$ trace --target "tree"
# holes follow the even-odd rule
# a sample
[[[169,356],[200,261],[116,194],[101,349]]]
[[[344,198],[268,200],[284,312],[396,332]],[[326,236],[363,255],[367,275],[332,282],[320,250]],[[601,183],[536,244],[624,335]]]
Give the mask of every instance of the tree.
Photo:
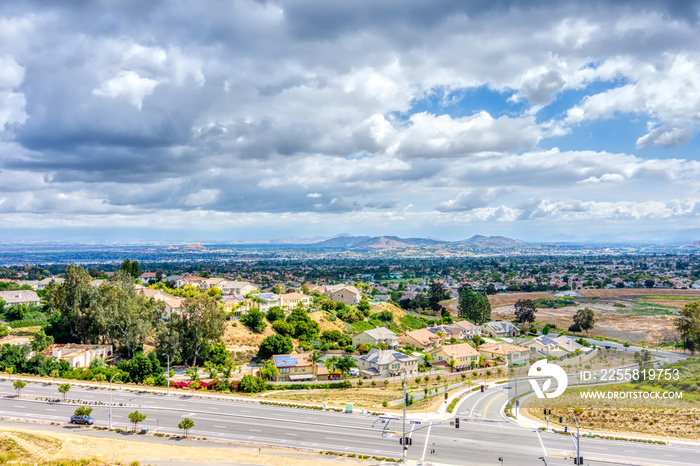
[[[268,359],[277,354],[290,354],[293,350],[293,344],[291,338],[287,336],[277,335],[270,335],[261,342],[257,356],[260,359]]]
[[[700,300],[692,303],[686,304],[679,314],[679,318],[676,322],[676,326],[680,334],[680,338],[684,341],[684,346],[693,353],[698,348],[700,348]]]
[[[363,296],[360,300],[360,301],[357,305],[357,309],[361,312],[362,312],[365,317],[369,317],[371,307],[367,298]]]
[[[65,384],[60,384],[58,387],[58,392],[62,394],[63,395],[63,399],[65,402],[67,392],[71,389],[71,385],[68,383],[63,383]]]
[[[49,284],[47,292],[49,307],[53,312],[45,329],[47,334],[54,336],[57,342],[66,343],[75,342],[88,343],[98,338],[100,334],[100,329],[96,328],[92,306],[97,289],[90,285],[92,278],[86,270],[81,267],[67,264],[64,282],[58,285],[53,282]]]
[[[281,307],[277,306],[272,306],[268,311],[266,315],[267,320],[271,323],[273,323],[278,320],[284,320],[285,318],[285,314]]]
[[[294,325],[294,337],[306,341],[317,340],[320,330],[318,323],[313,320],[304,309],[299,308],[294,308],[285,321]]]
[[[336,371],[337,364],[339,357],[337,356],[329,356],[324,359],[324,366],[328,369],[329,377],[335,374],[335,369]]]
[[[186,298],[182,304],[181,312],[172,315],[165,328],[159,335],[159,346],[166,350],[170,350],[170,354],[178,354],[185,365],[195,366],[199,355],[206,341],[215,341],[223,336],[226,326],[226,314],[214,298],[204,294],[194,298]]]
[[[93,411],[93,407],[84,406],[80,406],[74,411],[74,415],[79,416],[90,416]]]
[[[542,329],[542,334],[544,335],[548,335],[550,332],[551,328],[549,324],[545,324]]]
[[[12,329],[8,326],[3,324],[0,324],[0,338],[2,338],[10,334],[11,330]],[[0,306],[0,310],[1,312],[1,307],[3,306]]]
[[[241,317],[241,322],[245,325],[252,329],[257,333],[262,333],[265,329],[267,325],[265,322],[265,314],[258,309],[253,308]]]
[[[531,324],[535,319],[535,315],[537,311],[537,308],[534,302],[530,299],[521,299],[515,302],[515,315],[518,322]]]
[[[655,281],[654,279],[646,279],[645,278],[644,283],[645,288],[652,288],[654,287],[656,282]]]
[[[438,281],[434,281],[430,286],[429,291],[429,296],[428,300],[430,309],[435,312],[439,312],[442,308],[442,304],[441,306],[439,302],[450,298],[450,294],[445,288],[442,282]]]
[[[40,329],[35,335],[31,345],[33,351],[37,352],[41,352],[53,345],[54,341],[54,336],[47,336],[43,329]]]
[[[101,373],[97,373],[93,378],[93,380],[97,381],[101,387],[101,385],[105,380],[106,382],[106,378],[105,374]]]
[[[651,353],[647,349],[643,349],[640,353],[635,353],[633,358],[634,362],[639,365],[639,370],[641,371],[650,364],[652,358]]]
[[[134,427],[134,431],[136,431],[137,425],[138,424],[144,421],[147,417],[146,415],[138,412],[138,410],[128,414],[129,421],[133,423]]]
[[[22,380],[16,380],[13,382],[13,386],[17,391],[17,395],[19,398],[21,394],[21,390],[26,387],[26,382],[25,382]]]
[[[280,374],[275,364],[272,360],[267,360],[262,363],[259,369],[258,374],[263,380],[271,380],[275,375]]]
[[[346,378],[351,369],[358,367],[357,362],[352,356],[348,355],[343,355],[337,360],[336,364],[336,368],[340,371],[344,378]]]
[[[126,258],[121,264],[120,270],[134,278],[138,278],[141,274],[140,266],[138,261],[132,261]]]
[[[574,324],[587,333],[591,329],[594,327],[595,319],[595,315],[594,311],[588,308],[583,309],[579,309],[574,317]]]
[[[458,303],[459,318],[468,320],[477,324],[483,324],[491,319],[491,306],[485,294],[474,292],[470,287],[463,285],[458,290],[459,294]]]
[[[187,438],[189,429],[193,428],[196,424],[189,418],[185,418],[178,424],[178,428],[183,429],[185,433],[185,437]]]

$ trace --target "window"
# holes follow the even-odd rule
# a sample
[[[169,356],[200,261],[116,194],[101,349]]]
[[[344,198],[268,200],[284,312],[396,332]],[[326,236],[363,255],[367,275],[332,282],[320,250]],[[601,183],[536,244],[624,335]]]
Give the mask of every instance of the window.
[[[288,374],[289,372],[289,368],[280,368],[279,370],[280,374]]]

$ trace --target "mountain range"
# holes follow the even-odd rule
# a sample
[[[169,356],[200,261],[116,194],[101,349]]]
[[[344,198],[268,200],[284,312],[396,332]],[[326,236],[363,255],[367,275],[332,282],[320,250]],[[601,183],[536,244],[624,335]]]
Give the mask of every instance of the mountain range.
[[[315,247],[360,250],[373,250],[419,248],[442,248],[446,247],[492,249],[506,249],[519,247],[529,244],[517,240],[501,236],[489,236],[477,235],[461,241],[445,241],[428,238],[402,238],[394,236],[378,236],[374,237],[364,236],[340,235],[311,245]]]

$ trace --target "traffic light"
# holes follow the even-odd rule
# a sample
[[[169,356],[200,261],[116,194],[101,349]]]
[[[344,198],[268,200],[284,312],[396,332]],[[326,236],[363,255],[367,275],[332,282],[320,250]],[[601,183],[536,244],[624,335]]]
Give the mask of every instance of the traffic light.
[[[583,465],[583,457],[575,457],[574,460],[574,464],[577,465]]]
[[[459,418],[455,418],[455,427],[458,428],[459,428]]]
[[[399,439],[400,446],[401,445],[412,445],[412,438],[408,437],[403,437]]]
[[[568,433],[568,428],[566,425],[564,428],[564,433]]]
[[[447,400],[448,398],[448,394],[446,391],[444,394],[444,399]]]
[[[559,423],[563,423],[563,417],[561,416],[559,416]]]
[[[549,409],[548,412],[549,415],[551,415],[551,409]]]
[[[483,392],[484,392],[484,387],[483,383],[480,387],[480,391]]]

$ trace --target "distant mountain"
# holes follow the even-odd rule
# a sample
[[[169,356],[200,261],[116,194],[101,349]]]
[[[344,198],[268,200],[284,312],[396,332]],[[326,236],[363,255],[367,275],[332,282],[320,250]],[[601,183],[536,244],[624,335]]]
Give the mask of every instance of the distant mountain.
[[[422,238],[401,238],[394,236],[382,236],[378,237],[373,237],[355,245],[352,249],[391,249],[417,247],[426,247],[444,243],[445,242]]]
[[[335,248],[352,248],[363,242],[372,239],[368,236],[361,236],[341,235],[319,242],[315,243],[314,246],[322,247]]]
[[[501,236],[490,236],[476,235],[471,238],[453,243],[456,244],[467,247],[475,247],[493,249],[508,248],[512,248],[526,245],[527,243],[514,239]]]
[[[700,241],[695,241],[688,244],[683,245],[682,248],[700,248]]]

